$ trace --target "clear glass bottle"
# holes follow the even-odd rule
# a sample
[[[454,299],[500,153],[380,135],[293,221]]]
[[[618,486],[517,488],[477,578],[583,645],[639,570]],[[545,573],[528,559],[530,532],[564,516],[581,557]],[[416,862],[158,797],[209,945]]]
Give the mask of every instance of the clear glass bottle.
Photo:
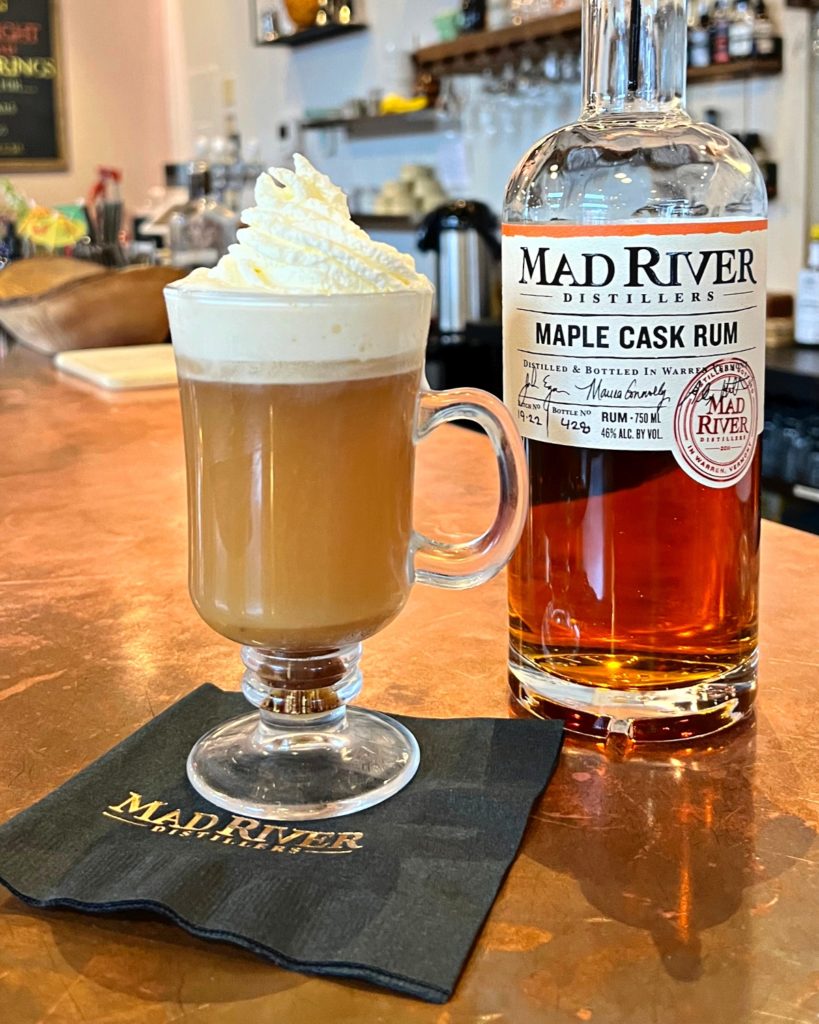
[[[771,57],[776,51],[776,37],[775,28],[771,20],[764,0],[757,0],[754,18],[754,54],[759,57]]]
[[[221,256],[225,254],[229,245],[235,240],[239,219],[236,213],[216,200],[211,193],[208,164],[202,161],[195,161],[191,166],[189,182],[189,201],[172,216],[169,225],[169,241],[172,265],[189,269],[215,266]]]
[[[465,33],[481,31],[486,27],[487,5],[486,0],[462,0],[460,20],[460,31]]]
[[[729,35],[730,27],[730,20],[728,0],[716,0],[712,15],[710,27],[711,39],[711,63],[716,64],[730,63]]]
[[[686,21],[684,0],[585,0],[583,10],[583,105],[579,120],[540,139],[521,160],[508,185],[503,220],[505,399],[517,417],[529,459],[531,512],[509,572],[510,684],[517,700],[536,714],[563,717],[570,729],[603,738],[621,734],[638,741],[683,739],[722,729],[749,713],[755,696],[759,522],[759,445],[764,374],[766,189],[754,161],[740,143],[715,126],[694,123],[685,111]]]
[[[736,0],[732,11],[728,29],[728,40],[729,56],[731,60],[747,59],[753,56],[754,50],[754,14],[748,0]]]
[[[487,29],[493,31],[505,27],[510,23],[512,15],[511,13],[510,0],[488,0],[487,6],[486,25]]]
[[[696,13],[688,28],[688,60],[689,66],[699,68],[707,67],[711,64],[710,33],[709,28],[710,24],[709,5],[707,0],[700,0]]]

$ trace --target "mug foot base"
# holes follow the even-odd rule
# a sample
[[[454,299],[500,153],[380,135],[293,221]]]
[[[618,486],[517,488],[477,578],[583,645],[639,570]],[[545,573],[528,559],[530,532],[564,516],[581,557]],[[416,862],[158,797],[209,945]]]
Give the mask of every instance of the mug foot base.
[[[296,718],[295,724],[271,723],[269,716],[254,712],[221,724],[206,734],[193,746],[187,762],[188,779],[199,794],[215,805],[240,815],[276,820],[308,820],[328,818],[349,814],[373,806],[392,796],[409,783],[417,771],[421,758],[416,740],[403,725],[382,714],[355,707],[346,707],[329,716],[316,716],[314,721],[304,721],[303,716],[275,716]]]

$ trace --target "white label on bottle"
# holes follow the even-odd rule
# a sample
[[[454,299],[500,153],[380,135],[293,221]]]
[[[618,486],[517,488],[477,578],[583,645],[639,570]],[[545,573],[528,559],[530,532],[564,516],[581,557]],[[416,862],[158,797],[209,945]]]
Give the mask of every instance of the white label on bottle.
[[[671,451],[688,476],[711,487],[728,487],[743,475],[753,456],[763,424],[766,252],[766,221],[634,222],[598,226],[503,224],[504,396],[524,438],[584,448]]]
[[[772,55],[775,51],[775,38],[773,34],[773,26],[769,23],[761,23],[764,27],[756,29],[754,37],[754,47],[758,56],[767,56]]]

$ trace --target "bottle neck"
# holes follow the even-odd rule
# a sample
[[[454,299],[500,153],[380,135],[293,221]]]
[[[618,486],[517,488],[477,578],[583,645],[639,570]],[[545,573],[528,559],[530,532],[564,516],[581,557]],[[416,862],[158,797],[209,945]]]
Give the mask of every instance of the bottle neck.
[[[195,161],[190,165],[189,182],[189,200],[193,201],[208,195],[211,189],[210,173],[208,165],[203,161]]]
[[[583,104],[581,117],[587,119],[606,114],[641,116],[654,113],[669,115],[684,113],[687,54],[686,0],[583,0],[582,50],[583,56]]]

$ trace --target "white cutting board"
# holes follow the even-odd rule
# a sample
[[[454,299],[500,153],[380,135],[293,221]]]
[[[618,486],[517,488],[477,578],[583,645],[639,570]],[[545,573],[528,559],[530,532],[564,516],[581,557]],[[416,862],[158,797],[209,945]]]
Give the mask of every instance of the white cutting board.
[[[105,389],[118,390],[174,386],[177,382],[172,346],[168,344],[150,344],[66,351],[55,355],[54,364],[58,369],[77,376]]]

